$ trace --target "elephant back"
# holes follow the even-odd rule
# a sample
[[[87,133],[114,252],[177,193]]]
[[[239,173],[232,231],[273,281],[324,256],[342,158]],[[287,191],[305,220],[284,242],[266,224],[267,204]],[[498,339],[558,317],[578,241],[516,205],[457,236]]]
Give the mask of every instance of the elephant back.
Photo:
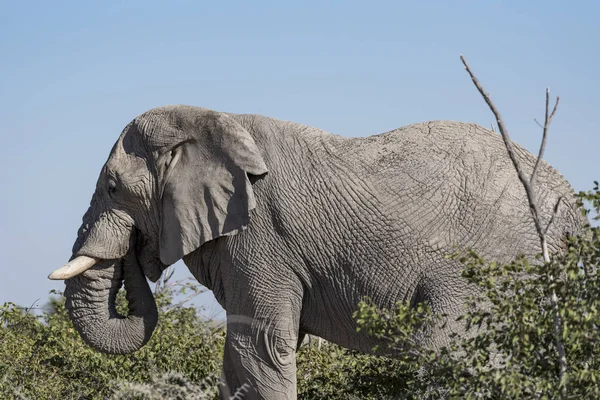
[[[530,212],[525,192],[500,135],[475,124],[446,121],[433,121],[406,126],[380,135],[358,139],[346,154],[346,158],[360,159],[374,186],[381,192],[380,198],[391,199],[387,208],[405,225],[412,227],[431,248],[449,250],[455,246],[474,248],[482,255],[502,261],[508,261],[522,253],[532,257],[539,252],[539,242]],[[557,252],[562,245],[566,234],[577,234],[586,220],[582,216],[572,188],[563,176],[543,160],[538,172],[535,190],[541,211],[543,227],[549,222],[556,202],[562,198],[558,213],[549,231],[550,249]],[[537,157],[515,143],[515,152],[526,175],[530,177]]]

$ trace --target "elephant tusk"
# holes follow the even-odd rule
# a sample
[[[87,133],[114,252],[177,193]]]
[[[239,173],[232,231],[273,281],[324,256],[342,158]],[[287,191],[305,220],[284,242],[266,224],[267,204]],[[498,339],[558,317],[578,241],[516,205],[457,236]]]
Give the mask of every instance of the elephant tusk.
[[[90,268],[100,260],[91,257],[83,256],[79,256],[69,262],[62,267],[57,269],[51,273],[48,277],[48,279],[55,280],[63,280],[71,278],[85,271]]]

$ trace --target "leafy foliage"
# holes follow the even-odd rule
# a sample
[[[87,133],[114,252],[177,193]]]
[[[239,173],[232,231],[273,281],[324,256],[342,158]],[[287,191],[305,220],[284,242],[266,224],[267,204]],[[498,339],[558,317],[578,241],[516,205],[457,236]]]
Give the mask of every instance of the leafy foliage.
[[[139,383],[127,382],[120,387],[112,398],[115,400],[150,400],[181,399],[208,400],[216,397],[218,380],[216,376],[210,376],[200,384],[192,382],[180,373],[166,373],[160,376],[154,376],[149,383]]]
[[[222,348],[224,341],[224,329],[215,328],[200,318],[195,307],[180,306],[173,308],[174,290],[164,290],[156,295],[159,314],[159,322],[151,341],[139,351],[132,354],[119,356],[101,354],[87,346],[73,329],[64,306],[64,297],[53,297],[50,302],[50,310],[37,317],[9,302],[0,307],[0,398],[101,399],[110,396],[126,382],[131,383],[151,382],[154,377],[173,371],[180,371],[189,381],[200,384],[216,381],[220,375]],[[120,293],[119,304],[124,307],[124,293]],[[215,384],[209,389],[214,392]]]
[[[549,263],[538,262],[532,263],[522,257],[507,265],[487,262],[473,252],[458,256],[465,265],[463,276],[471,283],[479,287],[481,291],[467,300],[465,312],[459,319],[465,324],[467,336],[455,337],[451,344],[437,351],[430,350],[419,345],[425,327],[441,323],[442,319],[432,313],[426,304],[413,309],[400,302],[394,310],[380,310],[369,302],[363,302],[356,316],[359,327],[387,342],[387,351],[395,354],[398,358],[421,366],[429,374],[424,385],[411,385],[411,392],[403,394],[405,398],[512,399],[534,398],[551,399],[560,397],[562,387],[568,382],[568,398],[600,399],[600,331],[597,323],[600,318],[600,277],[597,272],[600,261],[600,228],[589,226],[581,236],[568,238],[565,252],[556,255]],[[550,299],[554,292],[558,298],[559,334],[566,351],[568,373],[561,379],[559,374],[558,355],[554,334],[555,321]],[[580,198],[592,205],[596,214],[600,211],[600,194],[597,183],[593,191],[580,194]]]
[[[300,349],[297,357],[298,373],[298,399],[376,399],[397,398],[398,394],[405,393],[411,382],[408,378],[413,378],[415,367],[394,359],[384,357],[367,355],[359,352],[348,350],[325,341],[321,346],[312,343],[304,346]]]

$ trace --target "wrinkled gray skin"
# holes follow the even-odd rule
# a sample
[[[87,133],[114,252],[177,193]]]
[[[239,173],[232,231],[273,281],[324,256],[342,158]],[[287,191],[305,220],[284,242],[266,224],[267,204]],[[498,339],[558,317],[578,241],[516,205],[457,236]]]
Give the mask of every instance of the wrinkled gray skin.
[[[164,268],[182,258],[198,281],[210,289],[227,312],[227,334],[223,374],[232,393],[244,382],[252,386],[248,398],[282,399],[296,397],[295,347],[307,332],[349,348],[369,352],[377,342],[356,329],[352,314],[361,298],[368,296],[382,307],[392,307],[398,300],[428,301],[436,311],[456,316],[465,295],[471,290],[460,276],[461,264],[444,257],[456,248],[473,248],[486,258],[507,262],[521,253],[531,256],[539,252],[539,243],[522,188],[499,135],[472,124],[440,121],[412,125],[379,135],[363,138],[345,138],[302,125],[254,115],[232,115],[189,106],[167,106],[146,112],[127,125],[105,163],[72,253],[104,260],[88,271],[66,282],[67,305],[74,324],[86,342],[100,351],[117,354],[135,351],[147,342],[157,321],[156,306],[144,275],[155,282]],[[543,162],[537,184],[543,219],[550,215],[558,196],[566,196],[549,233],[550,250],[558,250],[566,233],[577,233],[582,221],[570,187],[560,174]],[[126,318],[115,313],[114,298],[124,279],[130,302],[130,313]],[[531,171],[535,157],[518,147],[516,151],[526,169]],[[451,328],[433,333],[430,344],[437,347],[447,339]]]

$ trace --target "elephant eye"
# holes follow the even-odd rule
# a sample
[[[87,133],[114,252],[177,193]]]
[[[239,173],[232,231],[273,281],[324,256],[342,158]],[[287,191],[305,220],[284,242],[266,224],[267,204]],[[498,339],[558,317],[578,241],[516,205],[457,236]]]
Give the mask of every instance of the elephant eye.
[[[117,185],[114,179],[109,179],[107,186],[107,190],[110,195],[113,195],[116,191],[116,187]]]

